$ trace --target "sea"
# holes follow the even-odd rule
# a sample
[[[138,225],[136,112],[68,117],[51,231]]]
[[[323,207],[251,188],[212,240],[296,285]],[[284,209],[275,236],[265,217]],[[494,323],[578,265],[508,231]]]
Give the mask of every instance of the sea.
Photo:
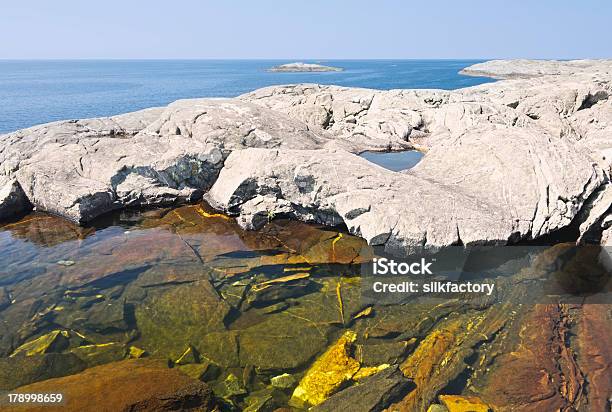
[[[343,72],[301,73],[273,73],[265,70],[290,61],[284,60],[0,60],[0,134],[39,124],[58,120],[108,116],[156,106],[162,106],[178,99],[204,97],[233,97],[265,86],[300,83],[314,83],[378,89],[419,88],[456,89],[493,81],[489,78],[464,76],[457,73],[463,68],[481,61],[472,60],[303,60],[310,63],[316,63],[344,68]]]

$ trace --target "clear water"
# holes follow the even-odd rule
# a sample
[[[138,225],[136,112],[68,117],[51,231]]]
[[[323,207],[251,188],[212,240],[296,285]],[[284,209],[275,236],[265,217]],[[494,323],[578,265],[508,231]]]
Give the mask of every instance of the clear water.
[[[479,61],[471,60],[412,60],[324,61],[320,63],[345,68],[343,72],[303,73],[269,73],[266,69],[288,61],[261,60],[257,61],[172,60],[40,61],[0,61],[0,134],[51,121],[112,115],[167,104],[177,99],[200,97],[232,97],[265,86],[294,83],[316,83],[380,89],[424,88],[456,89],[493,81],[489,79],[458,75],[459,70]]]
[[[396,172],[412,168],[422,159],[423,153],[416,151],[386,152],[375,152],[367,151],[360,154],[360,156],[373,163],[385,168]]]

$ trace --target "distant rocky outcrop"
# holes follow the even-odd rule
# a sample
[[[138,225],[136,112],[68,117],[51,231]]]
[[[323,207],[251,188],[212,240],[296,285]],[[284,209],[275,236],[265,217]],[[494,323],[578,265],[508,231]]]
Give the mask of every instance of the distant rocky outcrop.
[[[344,70],[341,68],[334,67],[317,64],[298,62],[294,63],[290,63],[277,66],[268,69],[269,72],[337,72]]]
[[[274,216],[284,215],[300,220],[330,224],[345,224],[351,232],[398,255],[424,249],[431,251],[450,245],[503,244],[539,238],[573,227],[582,241],[597,242],[611,223],[609,187],[612,122],[612,61],[545,62],[533,61],[493,61],[468,67],[464,72],[502,77],[523,77],[457,90],[395,90],[387,91],[308,84],[268,87],[231,99],[198,99],[178,101],[167,106],[108,118],[55,122],[0,136],[0,220],[33,207],[83,223],[109,211],[125,207],[175,204],[205,198],[219,209],[237,217],[243,228],[258,228]],[[386,170],[355,155],[365,150],[403,150],[416,148],[427,153],[415,168],[398,173]]]
[[[589,73],[594,74],[600,73],[605,75],[610,73],[611,60],[575,60],[567,61],[519,59],[517,60],[492,60],[472,65],[460,71],[460,74],[491,77],[500,79],[519,78],[529,78],[552,75],[568,75]]]

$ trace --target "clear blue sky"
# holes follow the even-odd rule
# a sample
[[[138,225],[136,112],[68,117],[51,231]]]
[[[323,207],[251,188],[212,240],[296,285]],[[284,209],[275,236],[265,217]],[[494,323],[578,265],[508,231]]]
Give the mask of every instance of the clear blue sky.
[[[5,0],[0,7],[0,59],[23,58],[277,58],[285,59],[312,58],[324,59],[341,58],[595,58],[612,57],[612,0],[453,0],[402,1],[398,0],[270,0],[200,0],[108,0],[100,1],[78,0]]]

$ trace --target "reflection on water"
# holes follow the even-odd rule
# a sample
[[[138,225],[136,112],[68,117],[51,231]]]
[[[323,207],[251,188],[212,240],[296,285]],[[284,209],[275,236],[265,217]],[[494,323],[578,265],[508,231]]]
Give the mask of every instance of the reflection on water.
[[[474,301],[451,300],[442,304],[370,306],[362,297],[361,264],[370,261],[374,254],[364,240],[335,229],[276,219],[257,232],[242,231],[234,220],[213,211],[205,205],[191,205],[172,209],[160,209],[141,212],[125,211],[106,216],[90,227],[80,227],[55,216],[35,212],[0,229],[0,391],[9,390],[38,381],[77,373],[87,368],[129,358],[161,359],[189,376],[208,382],[226,409],[272,410],[287,404],[297,384],[304,385],[304,400],[320,399],[349,384],[346,379],[329,383],[305,372],[337,363],[354,369],[351,382],[406,359],[419,340],[426,349],[414,352],[403,365],[421,365],[420,357],[429,358],[428,342],[436,336],[439,324],[457,334],[457,345],[470,344],[488,336],[501,320],[517,314],[487,299]],[[507,302],[517,302],[538,274],[534,270],[521,270],[518,277],[499,283]],[[568,246],[557,246],[542,254],[530,268],[549,267],[562,256],[571,264],[574,251]],[[585,251],[589,263],[600,250]],[[446,381],[436,383],[435,394],[451,377],[440,375]],[[333,347],[345,341],[346,353]],[[575,276],[561,281],[574,287]],[[586,266],[579,262],[576,273]],[[314,359],[329,360],[313,364]],[[472,365],[475,375],[479,366]]]

